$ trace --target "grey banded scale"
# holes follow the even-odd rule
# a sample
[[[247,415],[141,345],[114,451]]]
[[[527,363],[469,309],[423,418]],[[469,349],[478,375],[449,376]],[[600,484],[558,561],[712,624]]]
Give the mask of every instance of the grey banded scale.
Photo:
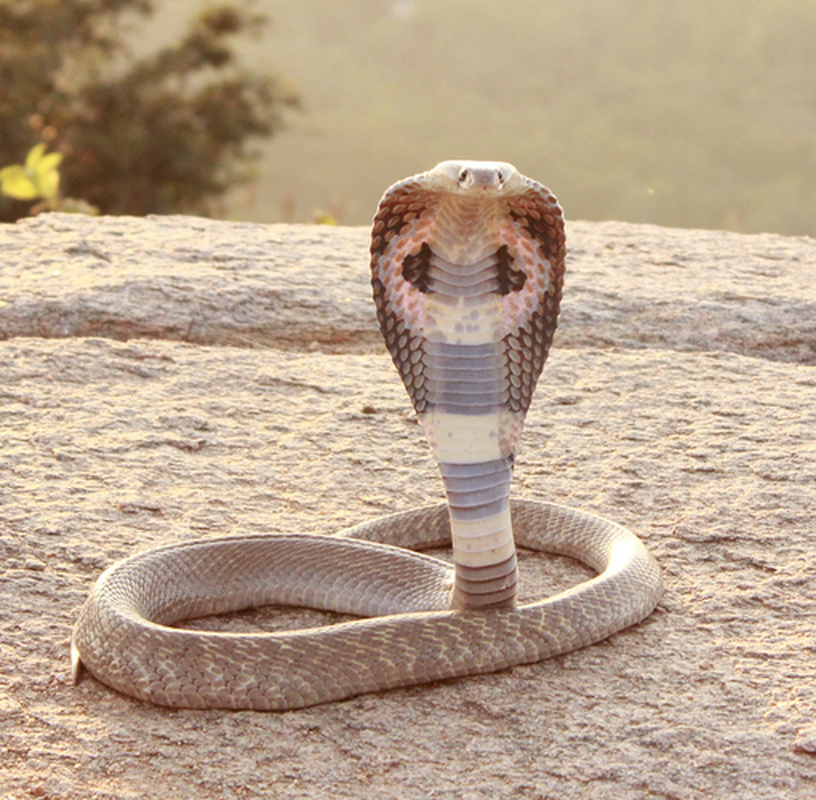
[[[456,609],[513,607],[517,592],[517,568],[509,499],[513,465],[525,418],[557,327],[566,252],[563,211],[550,189],[522,175],[509,163],[480,161],[444,161],[431,170],[395,183],[384,193],[373,221],[371,248],[372,288],[381,330],[438,463],[446,490],[451,524],[455,569],[451,606]]]

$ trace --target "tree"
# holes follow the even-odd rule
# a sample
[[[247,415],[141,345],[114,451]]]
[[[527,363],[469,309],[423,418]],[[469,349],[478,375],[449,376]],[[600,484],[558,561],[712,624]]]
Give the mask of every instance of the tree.
[[[176,43],[140,59],[134,56],[124,40],[126,21],[153,13],[153,0],[0,0],[0,167],[21,162],[39,141],[60,153],[63,191],[112,214],[182,213],[212,214],[225,191],[249,178],[256,153],[249,148],[249,139],[272,136],[282,126],[284,109],[298,106],[297,95],[285,79],[254,75],[239,66],[229,39],[235,35],[257,33],[267,20],[244,5],[211,7],[192,20],[185,35]],[[8,221],[27,214],[31,203],[0,198],[0,219]]]

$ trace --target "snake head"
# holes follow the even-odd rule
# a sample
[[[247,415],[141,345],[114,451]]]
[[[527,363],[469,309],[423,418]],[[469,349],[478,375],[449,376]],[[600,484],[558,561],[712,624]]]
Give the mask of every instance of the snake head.
[[[505,162],[461,160],[443,161],[427,173],[428,181],[438,190],[464,194],[478,192],[499,194],[511,193],[522,185],[522,177],[513,165]]]

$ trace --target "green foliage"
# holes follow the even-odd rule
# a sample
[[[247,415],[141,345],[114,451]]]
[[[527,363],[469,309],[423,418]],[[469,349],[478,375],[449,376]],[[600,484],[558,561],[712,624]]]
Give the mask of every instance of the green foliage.
[[[57,153],[46,154],[46,144],[38,144],[26,155],[25,165],[12,165],[0,170],[0,191],[7,196],[21,200],[44,199],[50,203],[55,203],[59,195],[59,184],[60,176],[57,168],[63,157]]]
[[[96,214],[99,210],[85,201],[72,198],[63,198],[60,193],[60,174],[58,168],[63,156],[58,153],[46,153],[46,144],[40,143],[30,150],[23,165],[13,165],[0,169],[0,194],[21,201],[40,201],[29,210],[32,215],[46,210],[76,213]]]
[[[265,20],[242,6],[210,7],[193,20],[180,40],[144,57],[135,58],[124,41],[127,25],[153,12],[151,0],[0,0],[0,164],[19,163],[37,140],[53,145],[62,157],[62,180],[66,191],[98,207],[104,213],[135,214],[179,212],[209,214],[217,210],[219,198],[229,189],[247,179],[255,152],[249,149],[249,139],[273,135],[281,126],[283,109],[297,105],[296,93],[282,80],[251,74],[238,66],[230,37],[258,32]],[[16,203],[0,203],[0,219],[14,219],[29,211],[18,191]]]

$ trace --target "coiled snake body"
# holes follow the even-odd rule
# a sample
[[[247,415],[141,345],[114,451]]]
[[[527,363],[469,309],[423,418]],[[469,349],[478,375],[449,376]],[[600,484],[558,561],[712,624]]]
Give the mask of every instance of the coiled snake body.
[[[557,505],[509,500],[510,477],[524,419],[556,328],[564,269],[565,245],[562,211],[551,192],[502,162],[448,162],[392,186],[382,198],[373,224],[371,251],[372,286],[381,329],[438,462],[448,503],[375,520],[332,537],[308,535],[238,536],[173,545],[132,556],[103,572],[83,607],[72,638],[72,665],[77,680],[83,663],[93,675],[111,687],[144,700],[176,707],[292,709],[378,690],[493,671],[546,658],[594,643],[643,619],[652,611],[661,593],[660,569],[641,542],[625,529],[607,520]],[[171,627],[177,621],[265,604],[299,605],[368,617],[318,629],[259,634],[207,632]],[[554,597],[516,607],[516,545],[577,557],[600,575]],[[453,542],[454,567],[410,550]]]

